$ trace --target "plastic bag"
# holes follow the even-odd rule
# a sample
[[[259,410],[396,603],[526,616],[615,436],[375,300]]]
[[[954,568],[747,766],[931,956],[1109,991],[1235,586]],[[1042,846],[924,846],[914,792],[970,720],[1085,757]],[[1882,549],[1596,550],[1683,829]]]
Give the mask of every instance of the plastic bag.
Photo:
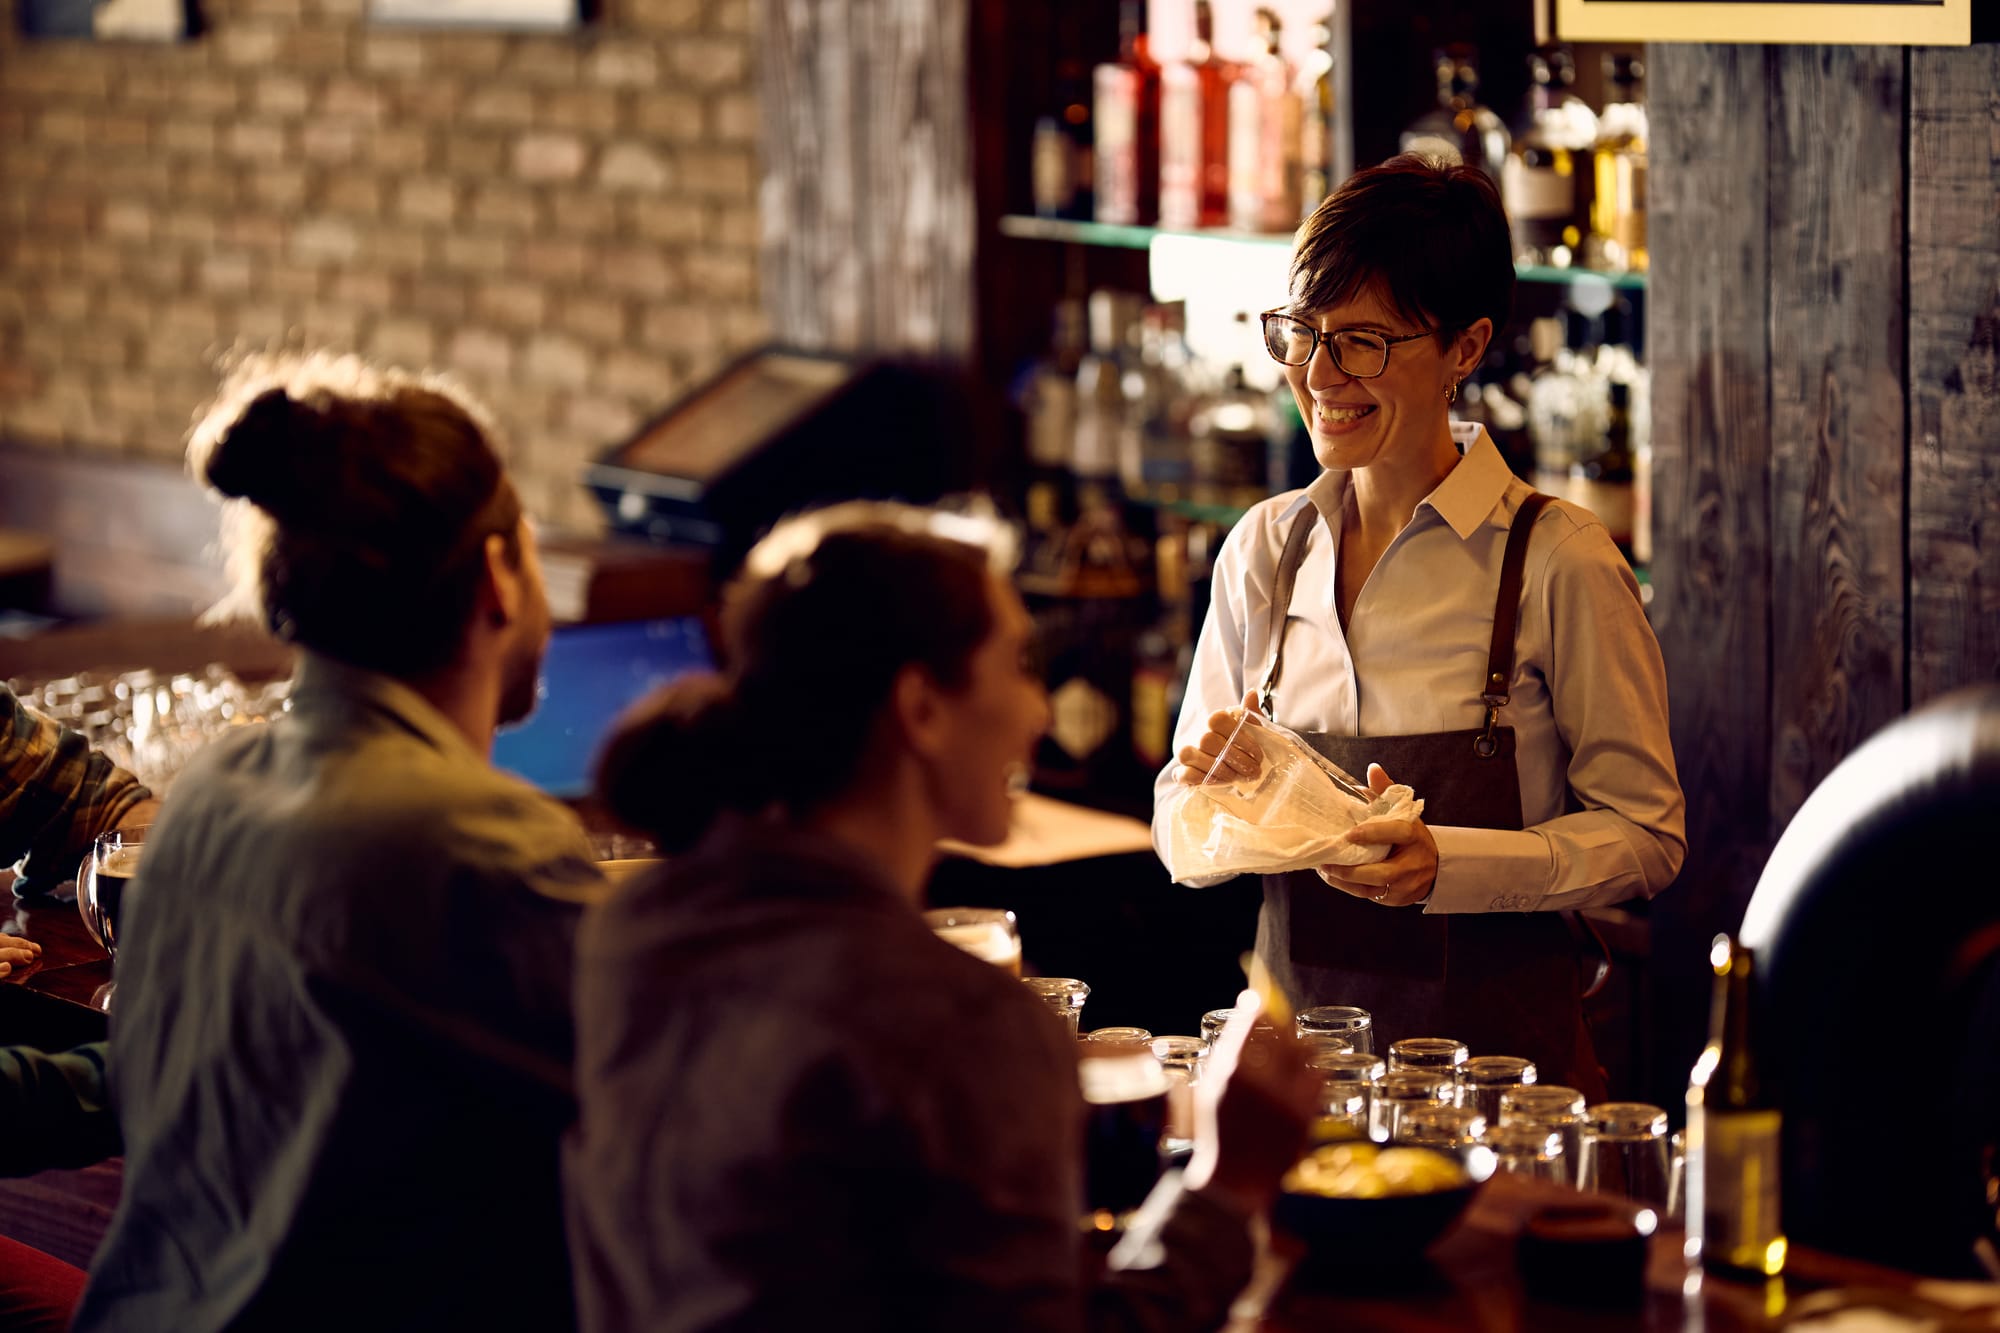
[[[1344,834],[1360,824],[1381,820],[1412,820],[1420,817],[1425,803],[1400,783],[1366,801],[1349,789],[1354,782],[1295,733],[1247,710],[1230,738],[1230,744],[1253,752],[1260,762],[1256,778],[1238,781],[1216,780],[1176,788],[1165,797],[1166,865],[1176,883],[1236,874],[1269,874],[1330,864],[1357,865],[1383,860],[1390,852],[1388,844],[1350,844]]]

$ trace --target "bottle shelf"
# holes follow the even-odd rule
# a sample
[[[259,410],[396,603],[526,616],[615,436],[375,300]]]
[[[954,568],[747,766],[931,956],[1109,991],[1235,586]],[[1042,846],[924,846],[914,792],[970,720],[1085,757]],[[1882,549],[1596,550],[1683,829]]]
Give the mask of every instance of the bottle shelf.
[[[1192,238],[1224,246],[1291,250],[1293,235],[1214,229],[1192,231],[1007,214],[998,220],[999,233],[1012,238],[1148,251],[1159,237]],[[1645,290],[1647,274],[1631,271],[1602,271],[1580,267],[1516,266],[1517,279],[1524,282],[1570,285],[1599,282],[1624,290]]]

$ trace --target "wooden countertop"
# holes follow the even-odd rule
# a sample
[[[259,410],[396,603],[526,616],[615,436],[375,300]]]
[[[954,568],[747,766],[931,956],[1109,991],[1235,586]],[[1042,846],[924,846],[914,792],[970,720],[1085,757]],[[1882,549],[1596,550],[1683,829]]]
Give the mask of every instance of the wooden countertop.
[[[107,1029],[112,963],[106,952],[91,939],[78,914],[71,885],[62,886],[59,897],[24,901],[11,897],[12,871],[0,871],[0,931],[33,940],[43,948],[41,959],[31,967],[17,968],[0,981],[0,1044],[23,1044],[54,1050],[104,1038]]]

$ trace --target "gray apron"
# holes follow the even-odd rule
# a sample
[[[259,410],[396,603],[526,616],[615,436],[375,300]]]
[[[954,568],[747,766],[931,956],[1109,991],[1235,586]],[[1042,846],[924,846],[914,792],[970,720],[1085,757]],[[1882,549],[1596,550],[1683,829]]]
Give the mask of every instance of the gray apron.
[[[1296,1006],[1357,1005],[1372,1013],[1377,1053],[1402,1036],[1444,1036],[1464,1041],[1475,1054],[1514,1055],[1534,1060],[1541,1082],[1574,1085],[1594,1101],[1603,1095],[1602,1078],[1582,1016],[1578,932],[1559,912],[1426,914],[1417,906],[1389,908],[1349,895],[1308,871],[1265,876],[1256,950]],[[1501,571],[1486,678],[1479,692],[1487,708],[1484,728],[1401,736],[1346,737],[1327,733],[1301,733],[1316,750],[1360,780],[1373,761],[1424,800],[1426,824],[1516,830],[1523,827],[1513,728],[1497,724],[1513,674],[1517,620],[1528,536],[1548,496],[1534,493],[1523,503],[1510,530]],[[1284,633],[1294,585],[1318,511],[1310,504],[1294,524],[1279,562],[1271,606],[1272,660],[1259,695],[1269,717],[1283,662]]]

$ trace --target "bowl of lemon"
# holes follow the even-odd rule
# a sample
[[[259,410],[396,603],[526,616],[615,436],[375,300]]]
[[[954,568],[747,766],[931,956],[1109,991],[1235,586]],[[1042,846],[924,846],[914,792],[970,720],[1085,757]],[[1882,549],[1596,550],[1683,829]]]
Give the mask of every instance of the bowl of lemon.
[[[1460,1156],[1422,1147],[1388,1147],[1362,1140],[1323,1144],[1305,1155],[1285,1177],[1273,1213],[1273,1222],[1305,1243],[1312,1262],[1339,1267],[1421,1264],[1424,1252],[1463,1212],[1480,1184],[1493,1173],[1494,1159],[1490,1151],[1473,1149]]]

